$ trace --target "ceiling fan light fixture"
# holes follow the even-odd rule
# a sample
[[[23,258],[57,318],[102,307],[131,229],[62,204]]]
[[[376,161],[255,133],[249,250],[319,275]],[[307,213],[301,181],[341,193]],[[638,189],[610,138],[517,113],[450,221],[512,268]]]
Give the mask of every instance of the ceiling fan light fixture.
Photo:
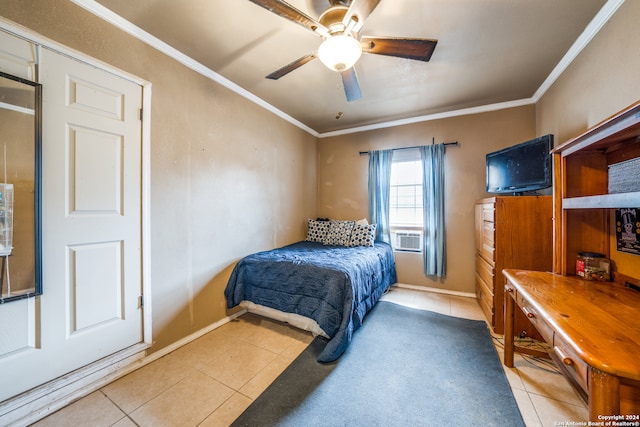
[[[343,71],[349,69],[357,62],[361,55],[362,51],[361,45],[359,41],[352,37],[347,35],[337,35],[326,39],[320,46],[318,50],[318,56],[322,63],[330,69],[336,71]]]

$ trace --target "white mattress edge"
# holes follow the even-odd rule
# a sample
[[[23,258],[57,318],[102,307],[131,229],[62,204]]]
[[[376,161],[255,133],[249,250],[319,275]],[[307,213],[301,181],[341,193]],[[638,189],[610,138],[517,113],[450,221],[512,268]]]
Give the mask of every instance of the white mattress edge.
[[[295,327],[311,332],[314,337],[319,335],[326,338],[330,338],[322,329],[315,320],[295,313],[288,313],[248,301],[245,300],[240,303],[241,307],[252,313],[283,322],[287,323]]]

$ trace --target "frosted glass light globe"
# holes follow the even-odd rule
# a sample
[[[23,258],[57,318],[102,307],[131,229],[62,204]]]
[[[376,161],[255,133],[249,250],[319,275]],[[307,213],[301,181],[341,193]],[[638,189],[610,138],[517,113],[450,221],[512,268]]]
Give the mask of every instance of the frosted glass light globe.
[[[331,70],[342,71],[349,69],[355,64],[361,55],[362,49],[360,44],[357,40],[350,36],[344,35],[337,35],[326,39],[320,46],[318,52],[319,59]]]

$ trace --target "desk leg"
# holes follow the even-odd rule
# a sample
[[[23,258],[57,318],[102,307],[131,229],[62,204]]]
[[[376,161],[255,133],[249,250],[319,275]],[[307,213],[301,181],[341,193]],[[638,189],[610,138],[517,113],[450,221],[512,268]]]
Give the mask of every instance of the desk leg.
[[[505,286],[504,299],[504,308],[505,312],[504,319],[504,364],[508,367],[514,367],[514,303],[514,289],[508,286]]]
[[[589,389],[589,419],[592,421],[600,421],[597,416],[604,415],[620,415],[620,385],[619,378],[613,375],[607,374],[590,367],[588,387]]]

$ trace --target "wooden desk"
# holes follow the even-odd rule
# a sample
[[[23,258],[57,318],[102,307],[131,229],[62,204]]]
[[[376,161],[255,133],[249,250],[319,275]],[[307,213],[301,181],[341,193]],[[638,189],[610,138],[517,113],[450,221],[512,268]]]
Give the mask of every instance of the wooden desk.
[[[552,273],[507,269],[503,271],[505,278],[505,336],[504,365],[514,367],[514,306],[519,305],[551,348],[550,355],[587,402],[590,421],[603,421],[601,416],[624,414],[637,417],[640,413],[640,292],[609,282],[586,281],[577,277],[556,275]],[[639,421],[640,418],[625,418],[631,421]]]

